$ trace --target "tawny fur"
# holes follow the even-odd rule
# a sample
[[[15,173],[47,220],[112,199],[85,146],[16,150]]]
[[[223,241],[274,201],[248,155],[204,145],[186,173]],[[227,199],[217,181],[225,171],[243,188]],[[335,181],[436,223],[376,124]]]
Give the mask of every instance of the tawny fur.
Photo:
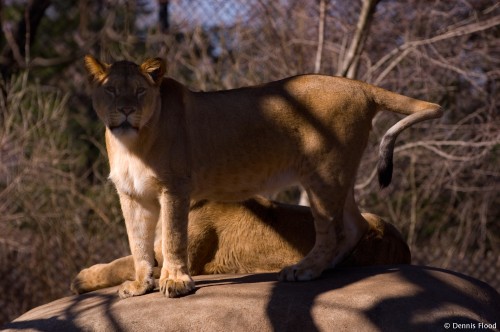
[[[312,214],[309,208],[274,202],[261,197],[257,197],[241,203],[221,203],[204,201],[194,204],[190,209],[188,230],[189,238],[189,270],[192,275],[234,273],[274,272],[301,259],[313,247],[315,234]],[[397,229],[377,216],[369,213],[362,213],[369,228],[354,249],[338,266],[359,266],[397,264],[410,264],[411,260],[410,250]],[[131,255],[114,260],[107,264],[97,264],[81,271],[72,282],[71,287],[72,291],[79,294],[107,287],[118,285],[128,280],[133,281],[135,277],[134,261]],[[155,258],[159,265],[154,268],[154,277],[159,278],[162,262],[161,243],[157,242],[155,248]]]
[[[162,59],[149,59],[139,65],[124,60],[108,66],[87,55],[86,66],[93,82],[93,106],[106,127],[106,143],[111,170],[110,176],[119,194],[135,266],[135,279],[124,283],[119,292],[121,297],[140,295],[153,288],[154,231],[157,221],[161,223],[163,263],[159,282],[160,292],[170,297],[182,296],[195,288],[189,273],[187,231],[189,206],[193,200],[242,201],[258,193],[275,190],[299,181],[308,193],[315,225],[315,242],[311,250],[297,263],[283,268],[279,275],[281,280],[308,280],[318,277],[324,269],[341,261],[354,247],[367,229],[354,198],[353,187],[357,169],[368,139],[372,119],[377,112],[384,109],[408,115],[390,129],[382,141],[379,173],[382,185],[387,185],[390,178],[392,151],[396,137],[404,129],[419,121],[440,116],[441,112],[438,105],[402,96],[362,82],[343,78],[315,75],[302,75],[257,86],[217,92],[194,92],[172,79],[164,78],[165,65]]]

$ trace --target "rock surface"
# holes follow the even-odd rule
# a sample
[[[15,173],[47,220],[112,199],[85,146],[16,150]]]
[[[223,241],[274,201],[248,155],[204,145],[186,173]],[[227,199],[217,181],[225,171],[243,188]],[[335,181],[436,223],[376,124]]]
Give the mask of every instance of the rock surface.
[[[156,292],[139,297],[119,300],[116,287],[77,296],[66,297],[31,310],[3,327],[9,331],[337,331],[445,331],[448,323],[450,330],[465,329],[486,331],[499,329],[500,320],[500,294],[486,284],[458,273],[430,267],[404,265],[351,268],[343,268],[324,273],[321,279],[310,282],[290,283],[277,283],[275,274],[195,276],[197,287],[195,294],[176,299],[168,299]]]

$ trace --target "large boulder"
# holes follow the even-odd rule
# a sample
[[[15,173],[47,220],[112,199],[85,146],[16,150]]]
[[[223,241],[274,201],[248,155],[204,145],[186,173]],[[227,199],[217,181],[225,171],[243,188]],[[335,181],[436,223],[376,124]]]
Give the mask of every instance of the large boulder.
[[[314,281],[293,283],[277,282],[275,274],[229,275],[195,276],[197,287],[195,293],[178,299],[169,299],[156,292],[138,297],[119,300],[116,287],[77,296],[66,297],[31,310],[5,326],[6,330],[19,331],[272,331],[439,331],[463,329],[496,330],[500,323],[500,296],[497,291],[486,284],[475,279],[453,272],[430,267],[404,265],[351,268],[342,268],[324,273],[320,279]]]

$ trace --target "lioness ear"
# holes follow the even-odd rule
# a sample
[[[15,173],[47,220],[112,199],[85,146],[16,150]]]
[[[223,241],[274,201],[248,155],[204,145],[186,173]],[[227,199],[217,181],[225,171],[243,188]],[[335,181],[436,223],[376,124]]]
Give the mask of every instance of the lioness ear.
[[[164,60],[160,58],[149,58],[144,61],[140,66],[141,70],[146,76],[150,77],[154,84],[159,85],[166,71],[166,64]]]
[[[84,59],[86,69],[88,70],[90,80],[96,82],[102,82],[106,76],[109,65],[104,63],[102,63],[90,55],[86,55]]]

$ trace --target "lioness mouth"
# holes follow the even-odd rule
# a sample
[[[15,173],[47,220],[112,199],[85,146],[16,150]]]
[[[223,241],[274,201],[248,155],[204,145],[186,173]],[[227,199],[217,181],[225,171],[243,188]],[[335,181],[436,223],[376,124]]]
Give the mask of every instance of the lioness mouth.
[[[138,131],[138,128],[131,125],[128,121],[125,121],[120,124],[115,126],[109,126],[109,129],[113,131],[117,129],[126,130],[132,129]]]

